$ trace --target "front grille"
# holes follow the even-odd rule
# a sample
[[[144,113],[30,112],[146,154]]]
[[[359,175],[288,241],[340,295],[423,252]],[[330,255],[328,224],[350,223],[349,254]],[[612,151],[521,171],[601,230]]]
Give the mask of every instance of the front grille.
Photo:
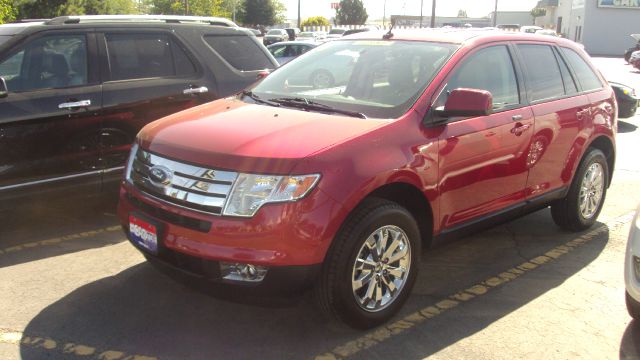
[[[212,224],[211,222],[201,220],[173,213],[148,204],[132,196],[128,195],[127,198],[135,207],[146,213],[166,222],[186,228],[206,233],[210,231]]]
[[[153,196],[185,208],[217,215],[221,214],[234,182],[237,177],[238,173],[212,169],[184,163],[162,157],[143,150],[139,148],[132,163],[130,179],[138,189]]]

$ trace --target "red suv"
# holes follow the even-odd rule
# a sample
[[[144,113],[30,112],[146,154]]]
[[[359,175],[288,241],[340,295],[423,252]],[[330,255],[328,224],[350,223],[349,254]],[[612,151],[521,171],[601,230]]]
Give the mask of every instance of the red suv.
[[[321,309],[354,327],[369,328],[388,320],[406,301],[418,273],[421,248],[502,220],[551,206],[552,219],[562,228],[580,232],[594,223],[602,207],[614,168],[617,107],[612,89],[593,66],[584,51],[570,41],[549,37],[491,31],[425,30],[412,32],[367,32],[325,44],[286,64],[243,93],[175,114],[147,126],[139,133],[130,157],[120,195],[119,216],[130,241],[154,264],[173,273],[175,269],[232,291],[249,288],[284,291],[312,287]],[[313,81],[320,72],[328,81]]]

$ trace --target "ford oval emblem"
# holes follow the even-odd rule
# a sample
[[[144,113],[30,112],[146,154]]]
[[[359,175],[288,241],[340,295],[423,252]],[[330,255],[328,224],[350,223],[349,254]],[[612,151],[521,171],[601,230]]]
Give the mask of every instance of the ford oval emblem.
[[[164,187],[170,184],[172,179],[173,174],[172,174],[171,170],[164,166],[158,165],[149,168],[149,178],[151,182],[155,185],[159,187]]]

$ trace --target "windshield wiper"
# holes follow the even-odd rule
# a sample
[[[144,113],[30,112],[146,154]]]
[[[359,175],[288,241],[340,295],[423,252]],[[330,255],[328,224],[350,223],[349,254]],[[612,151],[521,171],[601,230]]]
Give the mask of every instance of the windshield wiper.
[[[306,110],[313,110],[323,112],[336,113],[358,118],[367,119],[366,115],[362,113],[353,111],[339,109],[301,97],[294,97],[292,98],[280,98],[272,99],[269,101],[286,106],[300,108]]]
[[[242,90],[242,95],[250,98],[256,102],[257,103],[265,104],[271,106],[278,107],[281,105],[278,103],[274,102],[260,98],[259,96],[248,90],[244,90],[243,92]]]

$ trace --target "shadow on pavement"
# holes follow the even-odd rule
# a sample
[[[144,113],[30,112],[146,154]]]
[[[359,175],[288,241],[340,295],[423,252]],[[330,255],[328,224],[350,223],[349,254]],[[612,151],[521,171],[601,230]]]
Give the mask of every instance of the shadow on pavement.
[[[12,209],[0,211],[0,267],[4,267],[41,259],[113,244],[126,240],[121,230],[116,231],[112,229],[119,225],[115,214],[117,203],[117,196],[98,196],[100,197],[65,199],[32,199],[24,202]],[[107,228],[112,228],[99,234],[85,233]]]
[[[633,132],[638,128],[636,125],[629,123],[625,121],[619,120],[618,123],[618,133],[628,133]]]
[[[251,306],[223,301],[201,293],[161,275],[146,262],[132,267],[112,277],[107,277],[81,287],[41,311],[24,330],[25,335],[48,337],[60,341],[97,347],[97,353],[110,350],[169,359],[232,359],[236,358],[285,359],[312,358],[365,334],[326,322],[320,317],[307,296],[286,307]],[[442,299],[576,238],[576,234],[562,233],[551,222],[548,211],[542,211],[511,223],[442,246],[423,254],[423,265],[413,294],[397,318],[434,304]],[[608,228],[587,243],[549,264],[527,273],[513,282],[492,290],[490,297],[478,297],[445,312],[373,347],[355,354],[355,358],[389,358],[422,359],[460,340],[472,335],[559,285],[593,261],[602,251],[609,239]],[[59,348],[49,352],[22,343],[21,357],[26,360],[65,356]],[[508,286],[516,282],[525,282],[524,291]],[[634,331],[628,336],[638,336]]]
[[[621,342],[619,358],[622,360],[640,359],[640,321],[635,320],[630,322],[626,329]]]

